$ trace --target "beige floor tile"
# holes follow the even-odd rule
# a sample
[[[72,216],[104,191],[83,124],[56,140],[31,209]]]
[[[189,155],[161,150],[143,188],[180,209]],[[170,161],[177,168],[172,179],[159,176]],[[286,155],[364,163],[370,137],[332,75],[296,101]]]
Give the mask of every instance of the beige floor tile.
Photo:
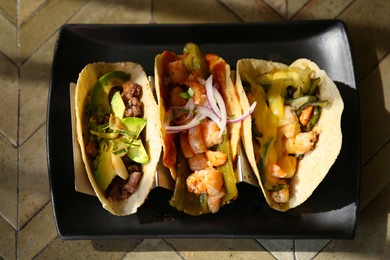
[[[224,4],[241,19],[246,22],[252,22],[273,21],[277,21],[282,20],[282,17],[266,3],[262,1],[252,0],[243,1],[241,0],[219,0]]]
[[[295,240],[295,259],[300,260],[305,260],[314,259],[315,256],[328,244],[329,244],[330,240]]]
[[[390,70],[390,54],[379,64],[379,67],[371,72],[360,84],[360,99],[361,113],[362,135],[362,157],[364,163],[379,150],[385,142],[389,140],[390,134],[390,74],[388,73]]]
[[[360,208],[363,209],[390,183],[390,176],[389,172],[390,166],[390,142],[385,147],[380,150],[377,155],[364,166],[362,170],[361,184],[361,203]]]
[[[288,18],[290,18],[294,16],[301,8],[305,6],[306,3],[310,1],[311,0],[287,0],[287,12]]]
[[[126,253],[132,250],[139,242],[139,240],[98,240],[94,241],[84,240],[68,241],[64,241],[57,237],[53,242],[38,255],[35,259],[90,259],[97,260],[101,259],[104,260],[108,259],[113,260],[118,259],[123,259]]]
[[[17,177],[18,179],[17,170],[17,164],[18,158],[17,149],[13,147],[10,143],[6,141],[0,136],[0,198],[2,198],[0,205],[0,215],[11,225],[16,229],[17,227]]]
[[[48,175],[46,155],[46,126],[44,125],[20,148],[19,157],[20,155],[19,164],[19,192],[18,205],[19,209],[18,220],[18,227],[22,228],[26,222],[40,210],[50,199],[50,193],[48,179]]]
[[[62,24],[66,22],[85,4],[86,0],[72,1],[52,0],[48,0],[47,4],[26,22],[20,26],[19,37],[20,51],[19,56],[22,62],[24,61],[30,56],[48,39],[53,35]]]
[[[273,8],[281,17],[286,18],[287,18],[287,4],[288,2],[284,0],[262,0],[265,2]]]
[[[22,24],[28,20],[34,13],[39,11],[40,8],[44,8],[42,7],[49,1],[47,0],[19,0],[19,4],[18,23],[19,25]]]
[[[3,13],[7,16],[7,18],[11,20],[14,24],[16,24],[17,16],[17,0],[5,0],[1,1],[0,2],[0,14]]]
[[[170,239],[166,241],[179,253],[179,255],[186,259],[225,259],[229,258],[233,259],[237,258],[244,259],[274,259],[271,254],[264,249],[259,243],[254,240],[248,239]]]
[[[356,71],[359,80],[375,67],[378,61],[381,60],[390,49],[390,1],[386,0],[367,1],[365,0],[356,0],[338,17],[347,23],[349,29],[354,51]]]
[[[80,11],[68,22],[73,23],[117,23],[121,24],[126,23],[150,23],[152,19],[151,14],[151,1],[137,0],[124,0],[104,1],[97,0],[93,1],[90,1],[80,9]]]
[[[5,56],[0,53],[0,94],[0,122],[2,122],[0,125],[0,132],[12,142],[16,147],[17,143],[18,112],[18,70],[16,66],[9,60]]]
[[[19,259],[31,259],[37,254],[49,243],[57,236],[57,231],[55,225],[54,217],[52,209],[52,204],[48,203],[23,229],[19,231],[18,238],[18,247],[17,252]]]
[[[375,201],[368,206],[362,213],[358,225],[355,239],[351,241],[347,240],[336,240],[331,242],[316,258],[316,260],[327,259],[390,259],[390,185],[388,185],[386,189],[377,197]]]
[[[153,18],[156,23],[201,23],[216,22],[220,23],[225,22],[237,22],[238,20],[233,13],[226,9],[224,5],[215,0],[210,1],[208,0],[196,0],[187,1],[165,0],[155,0],[154,3]]]
[[[49,38],[30,59],[24,63],[20,70],[20,102],[19,143],[22,144],[46,121],[46,116],[51,65],[53,57],[54,47],[56,39],[56,34]]]
[[[306,5],[298,13],[293,19],[332,19],[337,17],[347,6],[353,2],[353,0],[340,0],[336,1],[332,0],[312,0]],[[292,2],[294,1],[289,1]]]
[[[6,259],[4,260],[11,259],[16,259],[15,248],[16,232],[14,228],[9,225],[9,223],[2,218],[0,216],[0,259]]]
[[[182,259],[164,240],[160,239],[145,239],[131,252],[127,253],[123,260],[131,260],[133,259],[146,260],[150,259],[151,260],[157,259],[164,260],[164,259],[169,260],[178,260]]]
[[[268,251],[277,259],[283,259],[285,260],[290,259],[294,259],[294,240],[281,240],[277,239],[273,240],[265,239],[258,239],[257,241]]]
[[[10,59],[15,62],[18,60],[17,45],[17,28],[15,24],[14,24],[8,19],[3,15],[0,12],[0,51],[4,53]]]

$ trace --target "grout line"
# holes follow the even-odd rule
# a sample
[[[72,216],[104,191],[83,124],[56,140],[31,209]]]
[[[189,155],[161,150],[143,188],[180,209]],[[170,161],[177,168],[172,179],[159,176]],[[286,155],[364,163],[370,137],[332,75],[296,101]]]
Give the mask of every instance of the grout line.
[[[34,130],[23,142],[24,143],[20,143],[18,147],[18,149],[19,149],[31,139],[41,128],[45,126],[46,122],[46,120]]]
[[[365,162],[362,162],[361,167],[362,168],[372,161],[376,156],[379,153],[389,144],[390,144],[390,138],[386,141],[380,146],[379,147]]]
[[[340,12],[338,15],[337,14],[335,18],[339,18],[339,16],[341,16],[345,11],[349,9],[351,5],[356,1],[354,0],[353,0],[341,11]]]
[[[371,73],[377,69],[379,69],[379,66],[383,60],[384,61],[390,54],[390,47],[389,50],[379,59],[378,60],[367,72],[363,75],[362,76],[358,83],[359,84],[365,80]],[[358,80],[357,77],[356,80]],[[356,76],[358,76],[357,74]],[[355,62],[356,64],[356,61]]]
[[[226,4],[220,0],[217,0],[217,2],[221,5],[228,11],[232,14],[241,22],[245,23],[245,20],[239,15],[231,8]]]
[[[33,259],[35,259],[47,249],[59,236],[57,232],[57,234],[43,246],[32,258]]]

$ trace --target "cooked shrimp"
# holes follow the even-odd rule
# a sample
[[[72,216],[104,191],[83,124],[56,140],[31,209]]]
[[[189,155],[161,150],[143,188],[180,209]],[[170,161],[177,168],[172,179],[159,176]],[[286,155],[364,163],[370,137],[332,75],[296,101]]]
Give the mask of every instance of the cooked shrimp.
[[[287,152],[290,154],[304,154],[309,151],[313,149],[315,144],[317,140],[317,134],[312,131],[308,131],[310,132],[306,132],[300,133],[295,136],[291,138],[287,139],[286,144],[285,144]]]
[[[188,130],[188,140],[192,150],[195,154],[203,153],[206,152],[207,148],[203,140],[202,130],[200,125],[197,126],[192,128]]]
[[[188,139],[188,135],[186,133],[182,133],[182,131],[179,135],[180,140],[180,144],[181,150],[182,151],[185,158],[190,158],[194,156],[195,155],[189,143]]]
[[[207,165],[210,167],[215,167],[223,165],[227,160],[227,155],[223,152],[219,151],[215,151],[207,150],[205,154],[205,155],[207,159]]]
[[[221,198],[226,194],[223,187],[223,177],[221,172],[213,168],[209,168],[211,169],[196,171],[187,178],[186,182],[187,190],[192,193],[197,194],[207,194],[208,198],[207,203],[208,201],[208,206],[211,212],[215,213],[219,210]]]
[[[313,106],[309,106],[303,109],[301,114],[299,118],[299,120],[303,126],[306,126],[310,119],[313,113],[314,108]]]
[[[201,123],[201,128],[204,141],[205,144],[207,148],[209,148],[217,144],[218,144],[222,143],[223,139],[223,136],[220,136],[219,133],[220,130],[218,126],[214,121],[207,119]]]
[[[280,119],[279,120],[278,125],[280,133],[281,133],[288,138],[290,138],[294,136],[300,132],[300,127],[299,123],[298,118],[294,110],[291,106],[285,106],[285,110],[284,117]]]
[[[194,103],[197,105],[204,105],[206,102],[207,101],[206,90],[205,86],[203,85],[197,80],[191,77],[186,80],[185,83],[188,87],[192,89],[194,94],[193,93]]]
[[[208,162],[205,153],[199,153],[201,154],[197,154],[190,158],[188,160],[189,165],[191,170],[193,171],[197,171],[206,169],[208,165]]]
[[[175,87],[171,90],[170,95],[170,106],[184,106],[187,102],[187,100],[179,95],[183,92],[183,91],[181,87]]]
[[[282,188],[281,190],[277,191],[273,191],[271,195],[274,202],[279,203],[287,203],[289,199],[289,189],[287,188]]]
[[[181,60],[175,60],[177,61],[170,62],[168,65],[168,71],[171,82],[172,83],[176,85],[183,85],[187,77],[187,70],[186,70],[184,62]]]
[[[270,167],[270,171],[273,176],[280,178],[285,178],[287,175],[287,173],[282,170],[281,167],[276,164],[272,164],[268,167]]]

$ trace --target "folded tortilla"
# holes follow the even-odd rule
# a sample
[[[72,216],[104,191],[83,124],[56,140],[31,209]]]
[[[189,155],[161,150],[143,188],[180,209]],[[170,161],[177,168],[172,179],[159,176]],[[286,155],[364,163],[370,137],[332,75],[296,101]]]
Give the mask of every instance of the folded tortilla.
[[[75,96],[76,108],[77,139],[79,143],[82,157],[88,176],[90,182],[95,192],[103,207],[114,215],[128,215],[136,212],[139,207],[143,204],[152,187],[162,147],[161,138],[161,126],[159,118],[158,107],[153,95],[148,79],[142,67],[138,64],[130,62],[107,63],[101,62],[86,65],[79,75],[77,83]],[[143,118],[147,119],[147,124],[141,135],[141,139],[150,159],[147,164],[142,164],[142,175],[135,192],[126,200],[118,201],[111,201],[106,198],[104,192],[98,186],[94,176],[92,164],[93,159],[88,156],[85,149],[86,142],[90,136],[85,109],[92,90],[99,77],[111,71],[121,71],[130,74],[130,80],[142,86],[142,95],[140,99],[143,109]]]
[[[187,159],[183,156],[178,139],[178,134],[167,134],[163,126],[162,132],[163,146],[163,163],[170,171],[172,177],[176,182],[175,191],[170,203],[179,210],[192,215],[199,215],[209,213],[207,207],[202,199],[187,191],[186,184],[186,179],[192,172],[188,166]],[[216,59],[212,68],[208,67],[208,73],[213,75],[213,82],[218,82],[219,87],[219,91],[224,100],[228,116],[240,116],[242,112],[237,91],[232,80],[230,66],[221,58],[215,55]],[[230,169],[223,172],[224,186],[226,194],[222,200],[222,206],[236,198],[238,194],[236,186],[236,178],[233,167],[237,156],[240,140],[240,136],[242,124],[239,122],[232,124],[227,124],[228,140],[227,142],[230,150],[225,167]],[[168,64],[178,59],[177,53],[166,51],[161,54],[157,55],[155,59],[155,81],[156,91],[160,112],[160,118],[162,125],[168,110],[168,101],[170,90],[167,83],[168,77]]]
[[[298,206],[307,200],[325,177],[337,158],[341,149],[342,143],[341,117],[344,106],[340,93],[335,84],[324,71],[319,68],[314,62],[306,59],[298,59],[289,66],[294,67],[298,67],[303,69],[307,66],[314,71],[316,77],[321,77],[319,87],[319,100],[328,100],[328,105],[323,108],[318,122],[313,129],[318,135],[318,140],[313,150],[309,152],[299,161],[296,172],[293,178],[288,181],[290,196],[288,203],[281,204],[275,203],[271,197],[271,192],[265,189],[255,160],[254,147],[252,141],[252,122],[250,117],[243,122],[242,135],[242,142],[251,167],[259,182],[261,188],[270,207],[279,211],[285,211]],[[241,105],[244,111],[249,108],[250,105],[242,83],[246,76],[253,79],[257,76],[288,67],[287,65],[270,61],[251,59],[242,59],[237,62],[237,71],[236,84],[239,91]]]

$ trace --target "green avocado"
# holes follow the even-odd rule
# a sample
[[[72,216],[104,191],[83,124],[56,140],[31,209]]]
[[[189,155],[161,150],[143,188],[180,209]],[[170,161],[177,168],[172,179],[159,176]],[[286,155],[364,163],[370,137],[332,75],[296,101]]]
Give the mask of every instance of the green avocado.
[[[101,76],[95,84],[92,90],[91,97],[91,108],[93,113],[106,114],[110,114],[110,109],[109,94],[111,89],[116,86],[120,86],[126,81],[130,79],[130,75],[124,72],[120,71],[112,71]]]
[[[107,140],[107,141],[104,140],[100,142],[100,144],[99,155],[95,158],[94,163],[94,174],[96,181],[98,185],[103,191],[107,189],[107,188],[111,182],[115,177],[117,175],[114,170],[111,161],[111,141]]]
[[[130,158],[132,160],[139,163],[144,164],[145,164],[149,162],[149,157],[143,145],[141,140],[137,139],[135,140],[133,140],[132,144],[131,144],[127,153],[127,154]]]
[[[146,126],[147,122],[146,120],[142,118],[132,117],[122,118],[122,124],[126,127],[128,131],[134,134],[134,138],[138,138],[144,127]]]
[[[111,108],[114,115],[120,119],[122,119],[123,118],[126,107],[122,99],[121,95],[119,91],[116,91],[111,100]]]
[[[104,140],[100,142],[99,154],[96,158],[94,162],[94,175],[98,185],[102,190],[106,190],[112,181],[117,175],[124,179],[128,179],[128,173],[126,167],[121,158],[122,153],[119,152],[127,146],[123,143],[119,142],[116,140]]]

